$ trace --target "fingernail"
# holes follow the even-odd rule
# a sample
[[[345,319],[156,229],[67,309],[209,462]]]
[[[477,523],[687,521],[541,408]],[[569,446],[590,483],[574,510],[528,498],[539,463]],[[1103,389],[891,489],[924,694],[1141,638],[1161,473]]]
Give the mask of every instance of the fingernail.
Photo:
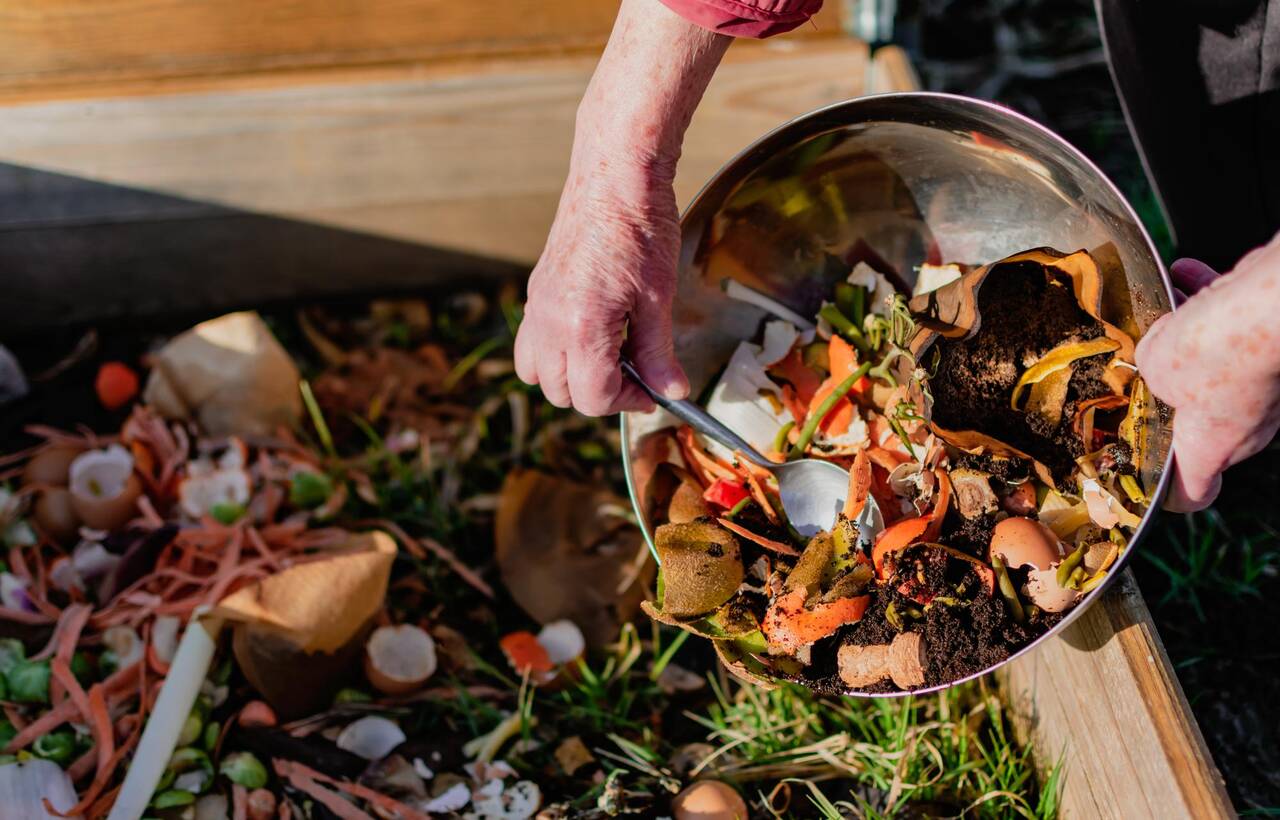
[[[687,382],[683,377],[677,376],[669,376],[665,385],[658,391],[666,398],[670,400],[681,400],[687,398],[689,391],[689,386]]]

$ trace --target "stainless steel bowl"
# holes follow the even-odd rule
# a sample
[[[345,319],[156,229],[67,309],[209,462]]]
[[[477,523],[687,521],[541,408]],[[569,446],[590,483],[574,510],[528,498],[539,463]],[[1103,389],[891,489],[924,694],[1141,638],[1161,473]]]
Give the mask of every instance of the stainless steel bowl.
[[[1047,245],[1062,251],[1091,250],[1102,265],[1106,282],[1104,317],[1138,337],[1160,316],[1172,309],[1172,286],[1156,250],[1132,208],[1100,170],[1063,139],[1037,123],[1004,107],[971,98],[933,93],[901,93],[859,98],[812,111],[765,135],[729,162],[703,189],[684,213],[674,321],[676,350],[697,396],[725,363],[740,340],[753,337],[764,314],[757,308],[726,297],[719,283],[733,277],[808,316],[848,268],[847,261],[872,251],[912,283],[916,266],[926,261],[988,263],[1025,249]],[[1150,527],[1169,480],[1170,430],[1152,429],[1152,453],[1144,478],[1154,499],[1129,545],[1107,577],[1053,629],[1012,656],[1009,661],[1062,631],[1107,589]],[[632,500],[652,550],[652,528],[641,503],[657,457],[645,436],[674,422],[670,416],[627,414],[622,420],[625,466]],[[767,197],[772,207],[754,210],[765,218],[743,219],[743,210]]]

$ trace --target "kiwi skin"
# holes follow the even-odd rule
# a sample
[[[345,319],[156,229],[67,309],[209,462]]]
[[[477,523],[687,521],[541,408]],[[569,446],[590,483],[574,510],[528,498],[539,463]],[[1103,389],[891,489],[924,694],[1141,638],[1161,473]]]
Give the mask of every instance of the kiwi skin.
[[[734,535],[710,520],[700,520],[686,523],[661,525],[655,532],[655,542],[663,572],[664,584],[662,607],[666,614],[676,617],[692,617],[713,611],[732,597],[744,579],[744,573],[739,542]]]

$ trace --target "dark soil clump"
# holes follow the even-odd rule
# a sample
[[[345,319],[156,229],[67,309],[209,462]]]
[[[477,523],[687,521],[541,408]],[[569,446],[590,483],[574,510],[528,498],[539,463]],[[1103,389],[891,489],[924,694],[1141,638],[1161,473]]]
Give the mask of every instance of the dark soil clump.
[[[1016,383],[1027,367],[1053,348],[1068,340],[1086,341],[1104,335],[1103,326],[1080,309],[1070,288],[1048,280],[1034,262],[998,266],[984,281],[978,295],[978,313],[988,318],[973,337],[958,340],[940,339],[935,343],[939,354],[937,373],[929,382],[934,396],[934,420],[946,430],[977,430],[1029,454],[1047,466],[1057,479],[1065,479],[1084,450],[1071,428],[1072,411],[1081,402],[1109,392],[1102,380],[1102,356],[1077,362],[1069,386],[1061,423],[1053,430],[1036,430],[1034,417],[1010,407],[1009,400]]]
[[[949,512],[944,520],[941,539],[943,543],[979,558],[984,561],[996,520],[997,513],[982,514],[972,519],[966,519],[953,509]]]

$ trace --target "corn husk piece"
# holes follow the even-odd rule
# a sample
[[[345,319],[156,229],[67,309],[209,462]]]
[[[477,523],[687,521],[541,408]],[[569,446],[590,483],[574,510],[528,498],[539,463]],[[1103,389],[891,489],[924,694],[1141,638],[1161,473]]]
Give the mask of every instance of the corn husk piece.
[[[239,312],[209,320],[174,338],[158,354],[144,393],[144,401],[169,419],[193,419],[210,435],[264,435],[274,433],[279,426],[295,427],[301,415],[298,368],[256,312]]]
[[[332,555],[293,566],[235,592],[218,603],[213,614],[234,625],[233,650],[247,678],[284,720],[326,706],[347,671],[360,664],[365,639],[384,600],[390,571],[398,547],[386,532],[352,534],[346,542],[334,548]]]

